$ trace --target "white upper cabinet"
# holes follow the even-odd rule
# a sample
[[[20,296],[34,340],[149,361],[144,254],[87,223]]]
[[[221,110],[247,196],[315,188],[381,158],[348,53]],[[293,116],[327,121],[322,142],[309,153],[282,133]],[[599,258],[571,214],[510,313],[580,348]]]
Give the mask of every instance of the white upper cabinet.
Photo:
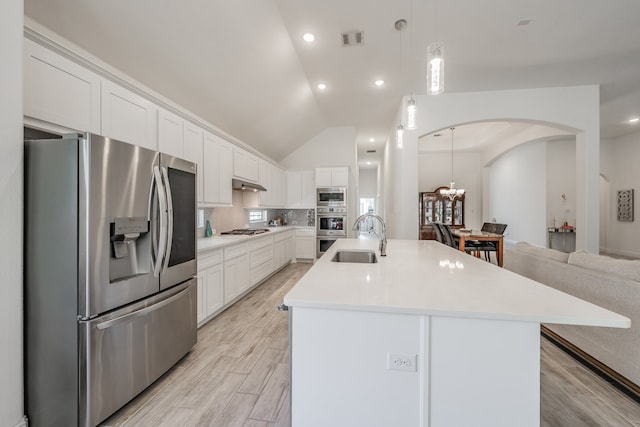
[[[233,175],[238,178],[253,182],[257,182],[259,178],[259,159],[254,155],[238,147],[234,147],[233,154]]]
[[[205,131],[203,147],[204,161],[203,174],[204,188],[203,205],[231,205],[232,202],[231,183],[233,173],[232,168],[233,149],[231,144],[219,137]]]
[[[184,120],[178,116],[166,110],[160,108],[158,112],[158,147],[159,151],[171,155],[182,158],[184,155]]]
[[[146,99],[108,80],[102,80],[102,135],[115,139],[154,150],[157,150],[157,107]]]
[[[204,132],[201,128],[188,122],[184,122],[184,140],[183,144],[184,150],[184,159],[197,164],[197,199],[200,204],[204,201],[204,177],[203,136]]]
[[[286,206],[291,208],[295,207],[302,208],[315,208],[316,203],[315,196],[315,173],[312,169],[308,171],[286,171]]]
[[[315,178],[317,188],[318,187],[344,186],[344,187],[348,186],[348,167],[325,167],[321,168],[316,168],[316,173]]]
[[[24,39],[24,113],[26,117],[37,119],[76,131],[101,133],[100,100],[100,90],[101,78],[96,74],[62,56],[47,49],[28,39]]]
[[[273,166],[268,162],[261,159],[259,161],[259,174],[258,183],[264,187],[265,187],[267,191],[259,192],[259,205],[264,207],[273,206],[273,197],[274,189],[272,181],[272,170]]]
[[[274,207],[284,207],[286,203],[286,180],[285,171],[280,168],[276,166],[272,166],[272,175],[271,184],[273,189],[271,202]]]

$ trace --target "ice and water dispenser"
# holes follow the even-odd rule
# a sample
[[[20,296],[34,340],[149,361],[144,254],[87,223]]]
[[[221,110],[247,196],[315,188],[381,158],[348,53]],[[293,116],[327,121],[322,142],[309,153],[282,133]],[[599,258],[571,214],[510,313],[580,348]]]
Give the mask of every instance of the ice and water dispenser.
[[[145,217],[120,217],[110,224],[110,241],[111,245],[110,270],[110,281],[113,282],[126,279],[141,274],[147,274],[151,272],[151,237],[149,231],[149,220]]]

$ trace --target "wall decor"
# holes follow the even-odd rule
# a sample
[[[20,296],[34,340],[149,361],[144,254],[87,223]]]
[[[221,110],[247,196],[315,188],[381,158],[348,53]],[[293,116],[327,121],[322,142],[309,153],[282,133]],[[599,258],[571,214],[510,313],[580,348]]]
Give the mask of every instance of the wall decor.
[[[630,189],[626,190],[619,190],[617,193],[617,217],[618,221],[630,222],[634,222],[634,189]]]

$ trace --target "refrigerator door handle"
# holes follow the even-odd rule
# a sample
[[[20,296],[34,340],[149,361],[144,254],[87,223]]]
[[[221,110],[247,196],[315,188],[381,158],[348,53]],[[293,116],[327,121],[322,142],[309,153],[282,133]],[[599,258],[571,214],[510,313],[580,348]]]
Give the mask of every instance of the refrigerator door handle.
[[[156,184],[156,190],[158,195],[159,207],[159,224],[160,234],[157,249],[157,254],[154,267],[154,277],[158,277],[162,264],[163,259],[166,253],[167,239],[167,201],[162,180],[162,178],[159,166],[154,166],[153,171]]]
[[[173,206],[172,199],[171,188],[168,176],[167,168],[161,168],[164,181],[164,186],[166,190],[167,207],[167,211],[168,221],[167,228],[166,253],[163,270],[167,268],[171,252],[173,232]]]
[[[135,311],[128,313],[116,318],[108,320],[104,322],[96,324],[96,329],[100,330],[104,330],[131,319],[142,316],[150,312],[161,308],[162,307],[167,305],[180,298],[182,294],[183,294],[190,289],[186,288],[181,291],[161,301],[151,305]]]

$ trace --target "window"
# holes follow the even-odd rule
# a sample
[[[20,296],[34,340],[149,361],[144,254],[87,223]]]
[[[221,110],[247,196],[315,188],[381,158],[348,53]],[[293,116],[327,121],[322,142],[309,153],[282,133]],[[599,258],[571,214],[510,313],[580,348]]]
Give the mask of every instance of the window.
[[[268,221],[267,220],[267,211],[265,210],[250,210],[249,213],[249,223],[264,222]]]

